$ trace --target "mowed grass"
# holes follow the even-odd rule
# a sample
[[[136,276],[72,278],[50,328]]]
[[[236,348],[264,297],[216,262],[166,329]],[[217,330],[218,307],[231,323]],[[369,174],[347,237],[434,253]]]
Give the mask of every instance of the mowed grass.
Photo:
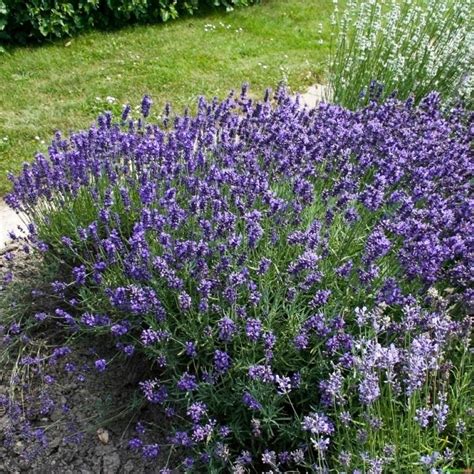
[[[147,26],[134,26],[111,32],[92,31],[78,37],[40,46],[12,48],[0,56],[0,195],[8,191],[9,185],[6,175],[8,171],[16,171],[38,151],[45,152],[54,130],[67,132],[89,126],[100,111],[110,109],[118,113],[124,103],[138,104],[145,92],[153,97],[155,113],[160,112],[166,102],[170,102],[175,111],[180,111],[187,105],[192,106],[200,95],[223,98],[230,89],[238,89],[244,81],[250,84],[253,95],[261,96],[266,87],[275,88],[281,80],[286,80],[291,91],[304,91],[307,86],[323,80],[329,46],[329,24],[332,5],[331,0],[263,0],[261,4],[227,13],[217,12],[181,19],[170,23]],[[323,34],[319,33],[322,24]]]

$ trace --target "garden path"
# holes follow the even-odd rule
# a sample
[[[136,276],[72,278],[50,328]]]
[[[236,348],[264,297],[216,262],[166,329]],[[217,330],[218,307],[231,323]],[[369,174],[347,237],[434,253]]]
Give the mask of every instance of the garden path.
[[[315,107],[320,102],[326,99],[328,92],[327,86],[318,84],[312,86],[304,93],[300,94],[300,100],[302,104],[307,106],[311,108],[311,107]]]
[[[17,226],[23,224],[19,215],[9,208],[5,202],[0,197],[0,252],[8,244],[10,240],[8,235],[9,231],[17,230]]]

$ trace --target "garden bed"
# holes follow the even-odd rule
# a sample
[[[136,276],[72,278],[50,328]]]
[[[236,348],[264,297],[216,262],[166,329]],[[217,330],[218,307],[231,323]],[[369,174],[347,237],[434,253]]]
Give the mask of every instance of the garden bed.
[[[15,274],[6,276],[10,283],[3,330],[6,347],[27,347],[16,365],[47,384],[57,396],[64,387],[49,372],[51,366],[78,380],[89,377],[103,391],[127,393],[125,382],[109,385],[111,376],[121,380],[123,372],[133,374],[128,395],[135,419],[142,404],[155,416],[166,416],[166,424],[146,417],[128,433],[127,449],[158,465],[172,451],[180,471],[215,472],[260,472],[266,469],[326,472],[350,469],[369,473],[438,470],[470,466],[471,415],[468,342],[471,329],[469,315],[472,297],[469,248],[472,241],[468,195],[472,169],[466,113],[461,107],[445,113],[435,92],[416,105],[413,100],[371,100],[367,107],[354,111],[324,103],[316,109],[302,108],[282,87],[255,104],[244,85],[240,94],[231,93],[224,102],[199,100],[196,115],[173,116],[167,106],[156,123],[151,117],[152,99],[144,96],[138,119],[127,105],[118,119],[105,112],[88,131],[76,133],[65,139],[57,132],[46,157],[40,155],[15,178],[7,202],[32,220],[25,250],[43,258],[43,287],[15,292]],[[20,437],[42,444],[44,433],[24,423],[13,392],[4,400],[10,419],[23,421]],[[40,331],[53,339],[41,357],[33,356],[31,340]]]
[[[9,438],[12,421],[5,406],[0,404],[0,472],[12,474],[22,472],[37,474],[78,474],[153,473],[175,461],[165,449],[158,459],[148,460],[127,448],[128,440],[134,436],[137,420],[144,419],[151,425],[160,425],[160,430],[150,430],[150,434],[155,440],[160,438],[167,423],[163,414],[143,405],[141,409],[131,405],[140,371],[140,361],[134,359],[125,364],[116,366],[114,371],[103,375],[89,369],[81,370],[83,378],[64,370],[64,363],[83,369],[91,363],[91,347],[80,342],[73,345],[73,351],[60,365],[48,367],[48,375],[56,380],[48,389],[48,401],[40,397],[42,382],[18,363],[21,355],[27,352],[40,354],[48,348],[61,345],[61,337],[52,326],[48,331],[35,332],[30,336],[28,344],[19,351],[13,350],[8,357],[3,354],[0,366],[0,398],[10,396],[14,392],[13,398],[22,415],[14,421],[19,427]],[[14,256],[15,283],[25,293],[42,286],[39,279],[41,262],[37,257],[25,255],[17,244],[11,244],[0,251],[0,282],[13,266],[2,258],[8,253]],[[46,428],[47,443],[40,447],[36,442],[33,446],[30,438],[25,435],[25,418],[31,423],[31,429]],[[44,406],[51,405],[45,413],[35,413],[24,416],[39,399]],[[100,350],[101,356],[108,357],[113,354],[114,347],[105,341]],[[38,305],[44,310],[53,306],[54,302],[42,297]],[[13,292],[11,287],[0,286],[0,302],[4,302],[5,292]],[[36,303],[32,303],[25,317],[33,320]],[[5,345],[0,345],[0,355],[6,349]]]

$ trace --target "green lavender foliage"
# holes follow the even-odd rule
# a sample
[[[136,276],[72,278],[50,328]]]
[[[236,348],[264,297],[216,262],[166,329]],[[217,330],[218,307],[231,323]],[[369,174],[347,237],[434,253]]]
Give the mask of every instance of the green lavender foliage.
[[[445,100],[452,101],[460,98],[472,105],[474,37],[472,29],[474,5],[471,0],[350,0],[341,4],[334,0],[333,29],[329,70],[329,81],[331,94],[335,102],[353,109],[366,103],[372,95],[385,97],[394,92],[402,99],[414,96],[416,103],[431,90],[437,90]],[[384,89],[374,90],[375,82],[382,85]]]

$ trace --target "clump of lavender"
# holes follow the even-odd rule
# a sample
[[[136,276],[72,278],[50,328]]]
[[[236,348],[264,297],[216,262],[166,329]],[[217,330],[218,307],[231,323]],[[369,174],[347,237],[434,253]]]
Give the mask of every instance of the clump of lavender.
[[[429,0],[420,2],[409,0],[350,0],[340,5],[338,0],[333,0],[335,8],[332,19],[333,28],[329,72],[329,82],[332,99],[337,103],[353,109],[369,100],[383,98],[396,91],[403,100],[412,95],[417,103],[431,91],[437,90],[444,100],[451,102],[461,99],[472,104],[474,73],[473,67],[474,49],[474,36],[471,0]]]
[[[473,166],[466,112],[457,108],[446,118],[440,111],[438,94],[428,95],[418,107],[392,99],[355,112],[324,103],[316,110],[304,110],[282,90],[255,104],[244,89],[239,97],[232,93],[224,102],[199,100],[197,114],[175,117],[173,126],[131,121],[124,127],[113,122],[110,114],[100,116],[96,125],[67,139],[57,134],[46,157],[41,154],[15,178],[7,201],[13,208],[24,212],[31,221],[29,240],[34,247],[69,266],[70,278],[55,284],[59,299],[74,296],[74,311],[56,310],[57,321],[77,336],[109,335],[122,358],[137,354],[149,368],[149,376],[138,384],[144,400],[168,414],[174,430],[166,441],[184,455],[183,469],[244,471],[249,468],[289,470],[366,469],[369,473],[420,465],[409,453],[453,449],[452,462],[461,462],[468,445],[467,432],[456,428],[463,416],[446,385],[458,376],[449,360],[462,349],[470,329],[465,311],[472,297],[472,204],[469,187]],[[96,357],[91,363],[99,373],[113,371],[113,363]],[[149,458],[160,452],[160,445],[151,442],[142,453]],[[141,107],[148,117],[152,101],[146,96]],[[133,450],[143,448],[133,440]]]

